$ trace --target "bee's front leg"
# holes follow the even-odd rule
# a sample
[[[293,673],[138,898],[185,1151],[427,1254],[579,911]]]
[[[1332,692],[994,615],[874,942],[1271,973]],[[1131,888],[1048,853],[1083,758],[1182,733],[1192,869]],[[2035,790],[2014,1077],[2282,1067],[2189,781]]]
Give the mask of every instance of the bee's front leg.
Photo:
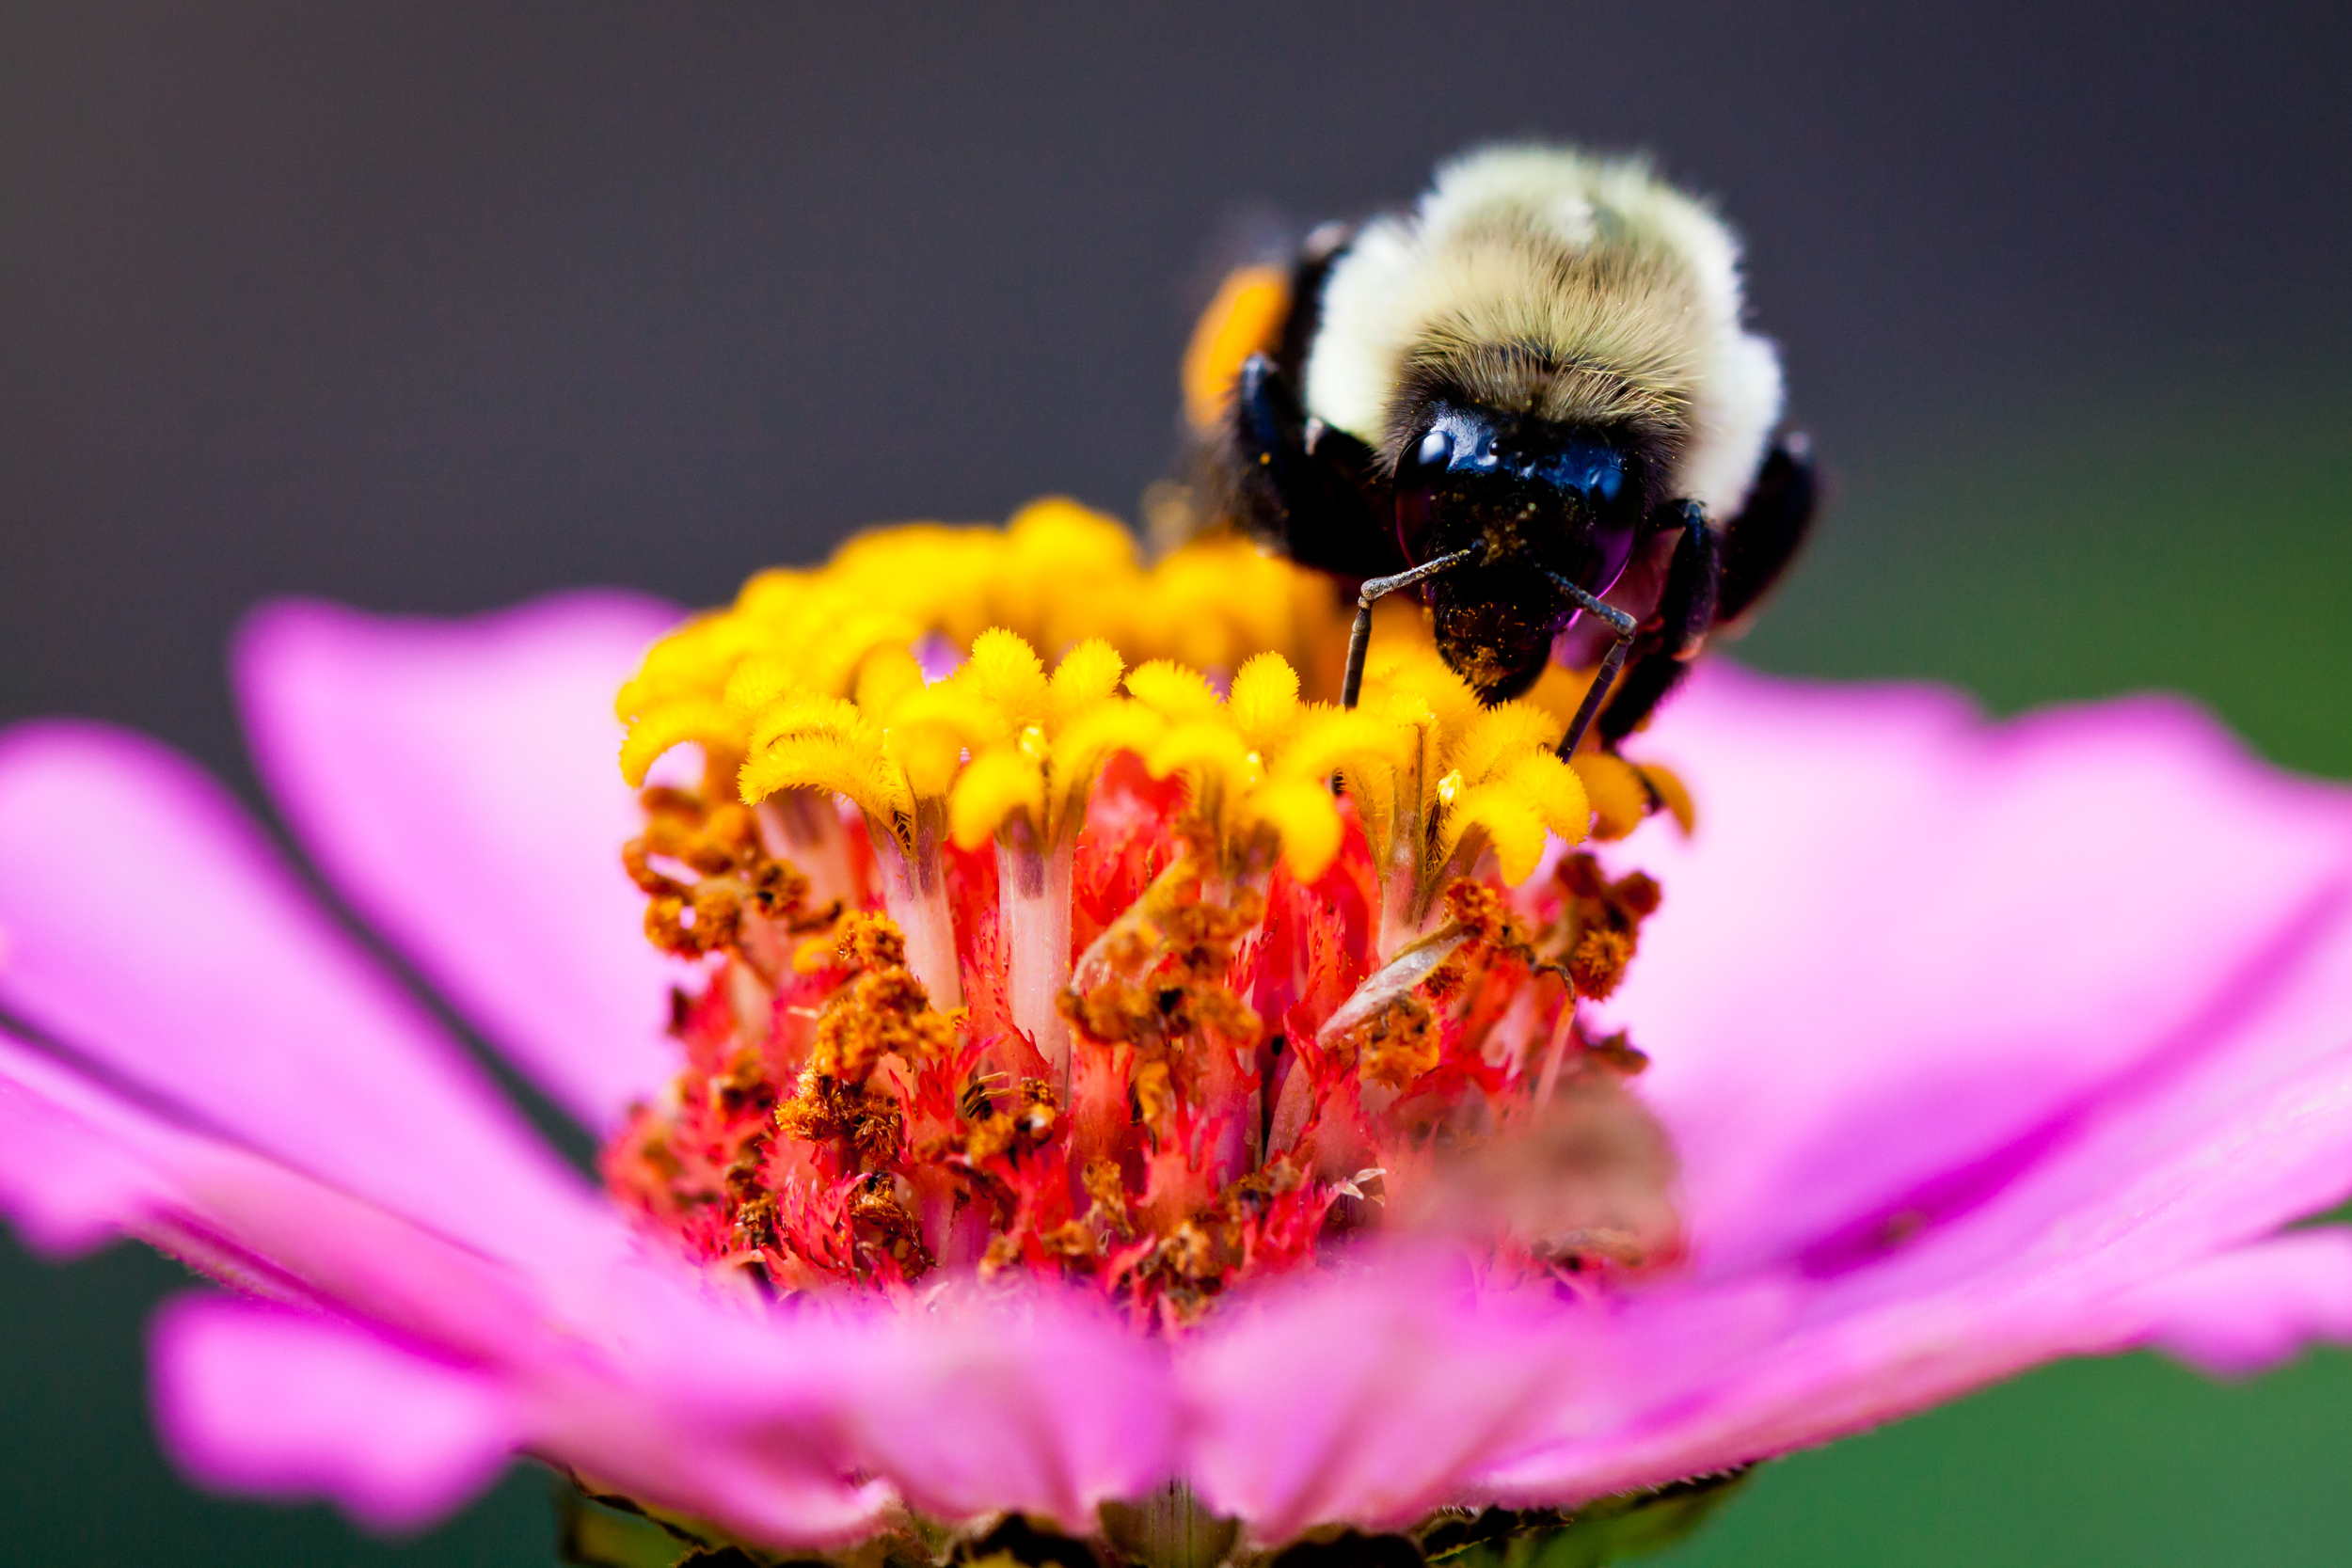
[[[1817,508],[1820,487],[1805,436],[1791,431],[1773,445],[1740,514],[1718,531],[1701,527],[1696,509],[1684,502],[1688,515],[1655,620],[1657,644],[1645,647],[1598,725],[1603,742],[1613,750],[1641,724],[1678,683],[1712,631],[1736,635],[1765,593],[1776,582],[1807,537]]]

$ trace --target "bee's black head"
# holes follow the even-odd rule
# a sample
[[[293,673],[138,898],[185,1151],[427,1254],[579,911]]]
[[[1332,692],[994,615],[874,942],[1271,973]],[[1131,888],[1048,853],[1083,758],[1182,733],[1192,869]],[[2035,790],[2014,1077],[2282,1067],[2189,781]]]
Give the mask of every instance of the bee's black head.
[[[1613,587],[1633,555],[1649,507],[1652,463],[1638,447],[1592,429],[1499,414],[1468,403],[1438,402],[1421,436],[1401,454],[1394,480],[1398,542],[1414,564],[1466,548],[1480,551],[1470,562],[1430,579],[1426,590],[1435,613],[1437,643],[1445,660],[1489,702],[1516,695],[1533,684],[1577,609],[1552,582],[1553,573],[1599,596]]]

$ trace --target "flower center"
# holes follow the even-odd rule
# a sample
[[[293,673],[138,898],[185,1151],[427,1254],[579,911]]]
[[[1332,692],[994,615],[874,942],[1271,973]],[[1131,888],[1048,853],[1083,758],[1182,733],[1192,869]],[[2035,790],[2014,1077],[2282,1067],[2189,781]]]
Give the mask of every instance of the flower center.
[[[1005,531],[899,529],[852,541],[825,570],[755,578],[732,609],[694,621],[655,648],[620,700],[633,784],[676,746],[699,747],[701,774],[644,785],[644,831],[624,849],[655,943],[698,965],[673,1003],[686,1067],[662,1101],[640,1107],[604,1154],[612,1191],[701,1261],[786,1291],[910,1291],[1039,1275],[1097,1290],[1153,1327],[1181,1329],[1242,1281],[1319,1264],[1363,1231],[1423,1232],[1467,1245],[1485,1269],[1584,1289],[1677,1252],[1664,1138],[1622,1085],[1644,1060],[1622,1037],[1588,1039],[1576,1005],[1616,987],[1660,894],[1646,876],[1612,877],[1573,845],[1594,831],[1611,837],[1681,791],[1669,776],[1597,754],[1565,763],[1551,752],[1581,689],[1564,671],[1526,700],[1483,708],[1408,621],[1391,620],[1352,710],[1302,694],[1332,686],[1341,606],[1328,583],[1229,541],[1192,546],[1146,571],[1116,525],[1065,503],[1040,503]],[[962,664],[930,680],[914,650],[937,638],[970,639]]]

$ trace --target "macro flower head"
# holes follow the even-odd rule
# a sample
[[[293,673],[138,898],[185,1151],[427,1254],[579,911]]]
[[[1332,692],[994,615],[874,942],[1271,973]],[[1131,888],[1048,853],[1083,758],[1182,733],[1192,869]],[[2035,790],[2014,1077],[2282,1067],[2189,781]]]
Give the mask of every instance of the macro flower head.
[[[647,830],[627,850],[657,945],[715,964],[677,1011],[690,1068],[672,1097],[640,1110],[606,1162],[614,1192],[712,1266],[741,1266],[766,1286],[907,1289],[1020,1272],[1091,1290],[1165,1333],[1194,1324],[1233,1286],[1316,1264],[1336,1238],[1474,1204],[1528,1209],[1492,1263],[1579,1271],[1645,1263],[1675,1250],[1663,1140],[1614,1082],[1639,1056],[1620,1042],[1595,1053],[1577,1033],[1574,1000],[1613,988],[1657,892],[1638,872],[1614,882],[1581,853],[1513,903],[1548,852],[1581,842],[1593,816],[1578,768],[1554,753],[1563,721],[1533,701],[1484,706],[1424,644],[1403,639],[1374,666],[1359,706],[1307,700],[1285,647],[1328,641],[1331,620],[1292,610],[1246,625],[1202,589],[1254,570],[1277,610],[1317,605],[1311,578],[1230,543],[1198,546],[1144,573],[1116,522],[1048,501],[1000,531],[894,531],[862,540],[824,573],[755,578],[734,607],[674,633],[621,694],[624,770],[636,785],[676,746],[696,749],[691,784],[644,787]],[[1123,601],[1180,609],[1168,620],[1201,667],[1153,655],[1178,640],[1100,610]],[[960,650],[949,632],[974,588],[1009,610]],[[1057,573],[1057,553],[1101,568]],[[1049,671],[1029,638],[1061,650]]]
[[[2285,1227],[2352,1193],[2352,799],[2268,770],[2184,705],[2142,699],[1992,724],[1939,691],[1785,684],[1711,664],[1619,754],[1554,752],[1583,689],[1570,671],[1486,707],[1436,657],[1409,607],[1383,612],[1359,703],[1335,703],[1345,609],[1315,576],[1214,538],[1147,566],[1114,522],[1042,501],[1001,530],[895,529],[852,541],[823,569],[763,574],[714,613],[581,594],[463,624],[385,620],[310,604],[263,611],[238,650],[240,689],[260,766],[319,873],[514,1066],[601,1142],[596,1183],[542,1147],[485,1076],[335,923],[221,788],[149,741],[89,724],[25,725],[0,740],[0,1201],[34,1243],[65,1252],[129,1232],[213,1278],[157,1323],[154,1377],[166,1440],[199,1480],[278,1496],[323,1494],[386,1527],[436,1517],[527,1453],[576,1481],[578,1559],[1150,1563],[1499,1557],[1565,1533],[1596,1561],[1689,1524],[1748,1465],[1908,1413],[2047,1358],[2152,1344],[2230,1371],[2352,1330],[2352,1247],[2336,1229]]]

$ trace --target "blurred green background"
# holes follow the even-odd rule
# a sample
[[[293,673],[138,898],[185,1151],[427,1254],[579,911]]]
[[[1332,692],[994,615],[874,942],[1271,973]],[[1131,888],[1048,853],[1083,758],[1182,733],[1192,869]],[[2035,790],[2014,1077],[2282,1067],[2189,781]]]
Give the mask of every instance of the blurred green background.
[[[708,603],[761,564],[817,557],[849,527],[911,515],[995,516],[1045,489],[1124,512],[1173,447],[1174,364],[1218,265],[1277,228],[1403,198],[1450,149],[1518,133],[1646,147],[1721,200],[1749,240],[1754,301],[1836,486],[1825,531],[1739,657],[1794,674],[1947,680],[2001,712],[2160,686],[2196,694],[2280,765],[2352,779],[2352,16],[2340,4],[1852,5],[1419,3],[994,8],[985,24],[920,6],[591,0],[255,0],[197,8],[158,0],[0,1],[0,723],[45,711],[96,715],[163,736],[260,804],[218,662],[235,617],[269,594],[313,593],[388,610],[463,613],[576,582],[619,582]],[[2222,1387],[2148,1356],[2056,1367],[1893,1428],[1769,1465],[1676,1564],[2302,1564],[2352,1560],[2352,1357],[2326,1350],[2262,1379]],[[32,1565],[548,1564],[547,1480],[526,1466],[442,1529],[405,1543],[370,1540],[326,1511],[215,1499],[182,1485],[158,1451],[146,1411],[143,1323],[182,1273],[133,1247],[55,1267],[0,1239],[0,1563]]]

